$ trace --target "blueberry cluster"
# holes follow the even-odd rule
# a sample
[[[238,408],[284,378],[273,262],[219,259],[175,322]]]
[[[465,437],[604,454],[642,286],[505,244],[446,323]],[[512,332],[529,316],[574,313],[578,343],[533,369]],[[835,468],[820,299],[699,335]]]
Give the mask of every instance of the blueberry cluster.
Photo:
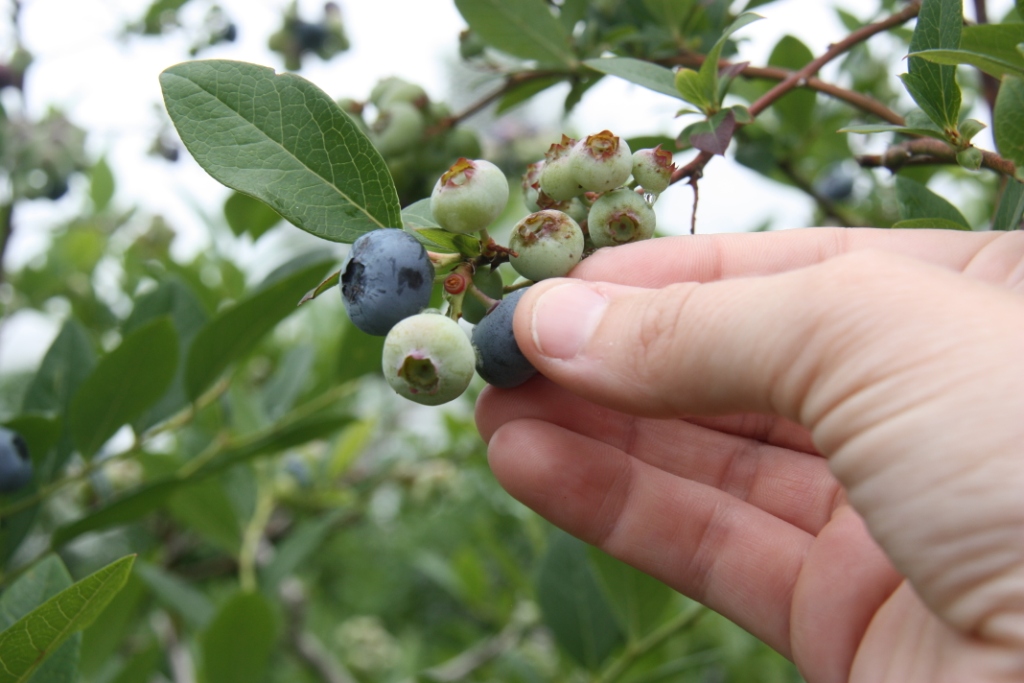
[[[606,130],[578,141],[566,137],[551,146],[544,160],[530,165],[523,179],[524,198],[531,213],[515,225],[506,248],[495,243],[486,230],[506,208],[510,190],[504,173],[489,161],[460,158],[435,182],[429,203],[435,223],[452,236],[476,236],[477,249],[460,249],[460,253],[435,253],[427,250],[431,240],[412,231],[385,229],[364,234],[353,244],[340,274],[340,286],[346,310],[353,323],[364,332],[385,337],[382,361],[384,375],[396,393],[427,406],[449,402],[465,392],[475,372],[496,387],[511,388],[526,382],[536,371],[516,344],[513,332],[514,310],[531,282],[567,275],[589,250],[651,238],[656,227],[652,202],[669,186],[674,169],[671,154],[658,148],[631,152],[625,141]],[[446,312],[428,308],[435,283],[441,283],[448,306]],[[507,262],[523,279],[507,288],[497,267]],[[461,318],[475,325],[470,340],[456,322]]]

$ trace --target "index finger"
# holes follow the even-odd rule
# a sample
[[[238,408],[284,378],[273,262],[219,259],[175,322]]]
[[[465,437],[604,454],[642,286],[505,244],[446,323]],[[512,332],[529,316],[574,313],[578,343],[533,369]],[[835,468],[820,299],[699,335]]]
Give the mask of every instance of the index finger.
[[[973,233],[948,230],[901,230],[866,228],[805,228],[766,233],[705,235],[668,237],[599,250],[576,267],[570,275],[575,278],[656,289],[677,282],[706,282],[741,277],[776,274],[820,263],[840,255],[868,249],[904,255],[988,281],[1006,281],[1024,262],[1024,232]]]

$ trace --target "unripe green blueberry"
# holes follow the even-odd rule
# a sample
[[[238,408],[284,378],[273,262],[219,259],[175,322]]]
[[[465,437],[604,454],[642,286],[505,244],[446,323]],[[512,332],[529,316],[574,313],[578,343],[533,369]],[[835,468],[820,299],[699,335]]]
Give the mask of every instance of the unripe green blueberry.
[[[460,158],[441,177],[434,186],[431,198],[431,208],[434,218],[443,229],[453,233],[471,234],[487,228],[502,212],[507,204],[509,193],[508,182],[502,170],[488,161]]]
[[[437,312],[426,312],[406,318],[394,326],[385,338],[382,356],[382,369],[388,384],[401,396],[424,405],[437,405],[454,400],[466,390],[473,376],[476,360],[472,345],[468,337],[455,321]]]
[[[584,192],[574,175],[571,160],[571,152],[576,141],[563,134],[561,143],[554,143],[545,154],[544,164],[540,171],[539,178],[540,190],[554,201],[562,201],[570,199]]]
[[[509,248],[518,255],[510,257],[511,266],[521,275],[533,281],[564,276],[582,259],[584,244],[583,232],[577,223],[565,213],[555,210],[543,210],[529,215],[516,224],[510,237]]]
[[[501,275],[498,271],[491,268],[479,268],[473,276],[473,284],[482,292],[491,298],[497,300],[502,300],[504,289],[504,283]],[[462,314],[464,319],[469,323],[476,324],[487,314],[488,308],[480,299],[471,292],[467,292],[463,300]]]
[[[429,99],[424,89],[420,86],[397,77],[389,77],[379,81],[370,94],[370,101],[379,108],[383,109],[398,101],[418,106],[425,105]]]
[[[544,165],[544,161],[542,160],[528,165],[522,177],[521,184],[523,199],[527,209],[532,212],[540,210],[541,208],[538,203],[538,197],[541,193],[539,181],[541,171]]]
[[[461,125],[451,129],[446,137],[444,144],[444,149],[447,159],[454,158],[474,158],[481,155],[482,149],[479,138],[476,132]]]
[[[672,161],[672,153],[658,146],[652,149],[641,149],[633,154],[633,160],[632,173],[635,180],[645,191],[660,195],[670,185],[672,173],[676,170],[676,166]]]
[[[606,130],[579,141],[572,149],[570,156],[572,173],[579,185],[587,191],[596,192],[607,192],[625,184],[632,172],[633,164],[632,156],[626,141]]]
[[[382,155],[387,156],[411,150],[422,138],[425,131],[425,121],[422,113],[414,106],[406,102],[396,102],[386,107],[381,109],[379,116],[371,128],[371,139],[374,145]]]
[[[631,190],[624,188],[603,195],[597,199],[591,207],[588,219],[589,236],[596,247],[613,246],[648,239],[653,236],[656,225],[656,217],[654,211],[642,196]]]

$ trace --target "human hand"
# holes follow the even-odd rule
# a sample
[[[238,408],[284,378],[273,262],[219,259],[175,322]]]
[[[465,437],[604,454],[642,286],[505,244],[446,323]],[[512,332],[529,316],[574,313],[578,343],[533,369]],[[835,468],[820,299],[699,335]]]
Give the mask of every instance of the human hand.
[[[476,415],[496,477],[511,494],[559,526],[720,612],[795,661],[808,682],[1024,681],[1024,233],[814,229],[752,235],[665,238],[599,252],[572,271],[576,279],[539,282],[519,303],[514,326],[522,350],[543,375],[514,390],[484,390]]]

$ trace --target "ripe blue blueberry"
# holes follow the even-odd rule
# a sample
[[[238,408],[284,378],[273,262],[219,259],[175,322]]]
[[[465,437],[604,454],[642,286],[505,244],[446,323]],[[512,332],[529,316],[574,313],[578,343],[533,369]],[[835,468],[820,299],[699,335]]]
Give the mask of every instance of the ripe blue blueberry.
[[[426,312],[402,320],[386,335],[382,357],[382,369],[388,383],[399,395],[424,405],[439,405],[455,399],[465,391],[473,377],[475,357],[472,345],[461,327],[453,320],[436,312]]]
[[[515,309],[522,296],[528,288],[516,290],[508,295],[473,328],[472,341],[477,356],[476,365],[477,372],[487,383],[500,388],[511,388],[521,385],[537,373],[535,369],[519,348],[513,333],[513,320]]]
[[[15,432],[0,426],[0,494],[11,494],[23,488],[31,481],[33,470],[27,446],[23,438]]]
[[[424,248],[416,238],[402,230],[389,228],[372,231],[361,236],[353,244],[341,272],[341,290],[345,308],[354,325],[366,333],[379,336],[386,335],[396,323],[423,310],[429,304],[433,285],[434,269]]]

